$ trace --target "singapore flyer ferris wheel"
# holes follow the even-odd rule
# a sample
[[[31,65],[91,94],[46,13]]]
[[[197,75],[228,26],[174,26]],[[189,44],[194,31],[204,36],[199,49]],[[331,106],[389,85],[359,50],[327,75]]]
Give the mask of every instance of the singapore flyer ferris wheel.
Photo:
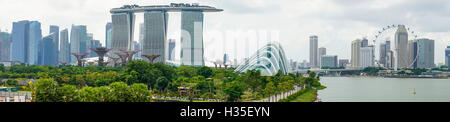
[[[407,68],[413,67],[415,63],[417,60],[418,55],[409,55],[409,51],[407,51],[408,55],[405,56],[405,51],[398,51],[400,50],[409,50],[407,49],[409,45],[408,42],[411,40],[416,40],[418,36],[416,31],[407,26],[398,24],[399,25],[389,25],[384,27],[380,30],[379,30],[375,33],[372,41],[374,45],[376,50],[374,54],[374,56],[375,62],[378,67],[381,67],[390,68],[382,65],[384,62],[380,60],[380,47],[377,47],[383,43],[388,40],[394,43],[389,43],[395,45],[390,46],[388,50],[392,50],[394,54],[393,59],[394,64],[392,64],[394,69],[396,70],[400,67],[399,66],[398,62],[406,62],[399,68],[409,67]],[[402,40],[406,41],[406,45],[403,43],[399,44],[399,38],[397,34],[400,31],[406,33],[405,37],[402,38]],[[403,52],[400,55],[399,52]],[[417,52],[418,50],[420,48],[417,48]],[[395,37],[393,38],[390,37]],[[382,39],[387,39],[385,40]],[[406,40],[405,39],[406,36]]]

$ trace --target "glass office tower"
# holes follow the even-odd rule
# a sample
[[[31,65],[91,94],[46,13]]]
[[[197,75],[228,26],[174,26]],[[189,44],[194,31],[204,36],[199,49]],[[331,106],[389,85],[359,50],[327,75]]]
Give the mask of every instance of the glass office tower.
[[[70,37],[70,41],[71,53],[87,53],[87,43],[86,45],[87,37],[86,26],[84,25],[72,25]],[[76,57],[72,56],[71,57],[71,63],[75,63],[76,61]]]
[[[64,63],[68,63],[70,62],[70,58],[71,54],[70,51],[70,47],[68,35],[68,29],[63,29],[65,30],[61,30],[60,35],[60,47],[59,58],[59,62]]]
[[[29,36],[29,21],[27,20],[22,20],[24,21],[14,22],[13,21],[12,38],[11,59],[11,61],[18,61],[22,63],[26,63],[27,61],[28,46]]]
[[[27,59],[27,63],[31,65],[42,65],[42,36],[41,23],[36,21],[31,21],[29,24],[29,37]]]

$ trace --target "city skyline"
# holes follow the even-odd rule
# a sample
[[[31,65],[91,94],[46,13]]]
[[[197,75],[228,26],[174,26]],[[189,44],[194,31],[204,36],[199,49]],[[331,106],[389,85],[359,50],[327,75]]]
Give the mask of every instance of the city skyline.
[[[109,2],[101,1],[54,1],[50,0],[44,1],[10,1],[6,0],[1,2],[1,7],[12,11],[17,10],[22,10],[13,13],[5,12],[0,13],[10,17],[0,20],[0,27],[3,33],[6,28],[10,33],[12,29],[12,22],[24,20],[37,21],[42,22],[42,35],[48,35],[48,25],[57,25],[61,29],[70,29],[71,24],[80,25],[86,25],[88,33],[94,33],[94,40],[101,40],[103,46],[105,43],[105,26],[107,22],[111,21],[109,10],[127,4],[149,5],[154,4],[168,4],[172,2],[179,3],[183,2],[190,3],[198,3],[224,9],[225,11],[219,14],[208,14],[205,18],[205,25],[204,29],[205,41],[205,57],[210,60],[221,59],[225,52],[229,54],[231,59],[237,57],[241,60],[245,57],[255,52],[241,49],[231,49],[235,44],[218,41],[213,42],[209,40],[207,33],[217,30],[224,32],[227,30],[256,30],[263,29],[280,31],[280,38],[279,42],[283,45],[286,51],[287,58],[300,61],[309,59],[309,35],[318,35],[319,38],[318,47],[326,47],[328,52],[334,52],[331,54],[338,54],[339,58],[350,59],[350,43],[357,38],[368,37],[370,41],[375,32],[386,25],[395,24],[404,24],[413,28],[418,33],[420,38],[427,38],[435,40],[435,64],[444,62],[444,50],[449,43],[450,31],[448,21],[450,18],[445,16],[449,13],[449,2],[440,0],[421,2],[423,1],[395,1],[391,2],[381,1],[340,1],[336,2],[330,1],[292,1],[288,0],[276,1],[259,1],[251,0],[239,2],[234,0],[226,1],[187,0],[151,1],[127,1],[117,0]],[[30,9],[9,7],[16,5],[28,5],[24,2],[34,5],[25,7]],[[169,22],[179,21],[180,15],[175,14],[173,19],[169,19]],[[143,23],[143,16],[137,16],[136,23]],[[366,14],[374,11],[393,11],[391,12],[376,12],[384,14]],[[168,28],[180,28],[175,22]],[[180,39],[178,37],[168,34],[168,38]],[[259,48],[264,45],[264,41],[258,43]],[[297,13],[286,13],[286,11],[300,11]],[[362,7],[354,7],[354,5],[367,6],[366,8]],[[37,10],[36,6],[44,8],[37,11],[31,10]],[[360,12],[353,12],[354,8],[362,11]],[[238,20],[223,18],[243,18]],[[393,32],[389,39],[394,40]],[[398,9],[399,6],[409,9]],[[422,9],[431,7],[434,9]],[[31,16],[29,12],[35,12]],[[241,55],[234,52],[242,52]],[[275,18],[286,18],[281,20]],[[96,6],[99,4],[104,4],[101,6]],[[393,15],[402,15],[397,17]],[[291,5],[288,3],[296,3]],[[348,15],[344,15],[347,11]],[[269,18],[266,16],[274,16]],[[262,21],[254,21],[256,19]],[[253,43],[250,39],[249,43]],[[275,15],[278,13],[282,15]]]

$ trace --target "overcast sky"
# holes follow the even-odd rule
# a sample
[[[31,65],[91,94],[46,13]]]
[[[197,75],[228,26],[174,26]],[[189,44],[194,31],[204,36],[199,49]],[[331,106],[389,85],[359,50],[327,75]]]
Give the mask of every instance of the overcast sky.
[[[377,31],[388,25],[397,24],[404,24],[416,32],[419,38],[429,38],[435,40],[435,63],[444,63],[444,51],[447,45],[450,45],[450,0],[444,0],[341,0],[0,0],[0,29],[11,31],[13,21],[26,20],[36,20],[41,22],[44,35],[48,34],[49,25],[59,25],[60,29],[69,28],[72,24],[81,25],[87,25],[88,32],[94,34],[94,38],[100,40],[104,45],[105,33],[105,23],[111,20],[109,9],[119,7],[125,4],[151,5],[156,4],[168,4],[172,2],[198,3],[224,9],[221,13],[205,13],[204,33],[205,41],[205,56],[210,60],[221,59],[224,52],[229,53],[232,58],[242,58],[252,54],[256,47],[261,47],[268,40],[279,41],[283,47],[289,59],[300,60],[309,60],[309,35],[319,35],[319,47],[326,47],[328,55],[337,55],[341,58],[350,59],[351,41],[359,38],[366,37],[372,40]],[[272,32],[279,32],[277,39],[261,38],[261,34],[257,33],[258,38],[234,39],[227,39],[227,32],[242,33],[253,32],[265,31]],[[179,39],[180,13],[171,13],[169,20],[169,38]],[[139,24],[143,22],[143,14],[137,14],[135,39],[138,40]],[[394,30],[385,34],[383,38],[392,38]],[[380,39],[376,44],[384,40]]]

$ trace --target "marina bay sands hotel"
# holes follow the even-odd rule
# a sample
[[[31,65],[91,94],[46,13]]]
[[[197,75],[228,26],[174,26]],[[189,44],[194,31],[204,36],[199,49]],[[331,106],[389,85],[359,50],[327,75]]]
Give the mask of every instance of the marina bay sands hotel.
[[[110,10],[112,19],[112,42],[111,46],[112,50],[112,54],[120,50],[124,50],[128,51],[133,50],[133,44],[132,42],[134,38],[135,13],[144,13],[144,38],[142,43],[142,55],[159,55],[161,56],[153,61],[155,62],[165,62],[166,56],[165,43],[167,39],[168,12],[181,12],[181,52],[180,56],[181,58],[180,65],[199,66],[204,66],[203,28],[204,12],[220,12],[224,10],[213,7],[200,5],[195,3],[191,4],[179,3],[172,3],[169,5],[155,5],[149,6],[127,5],[120,8],[114,8]]]

